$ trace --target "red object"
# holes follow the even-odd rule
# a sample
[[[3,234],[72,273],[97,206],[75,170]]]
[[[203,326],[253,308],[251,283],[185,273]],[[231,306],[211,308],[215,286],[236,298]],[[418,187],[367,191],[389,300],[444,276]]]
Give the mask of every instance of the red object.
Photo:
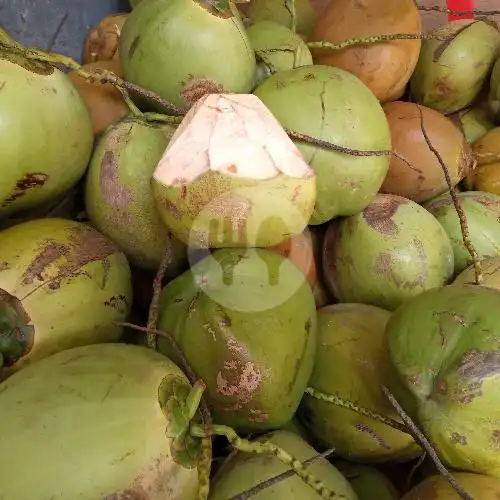
[[[458,11],[462,11],[473,10],[475,6],[473,5],[475,4],[474,0],[446,0],[447,8],[453,10]],[[468,19],[473,19],[475,15],[471,14],[457,15],[448,14],[448,20],[453,21],[451,20]]]

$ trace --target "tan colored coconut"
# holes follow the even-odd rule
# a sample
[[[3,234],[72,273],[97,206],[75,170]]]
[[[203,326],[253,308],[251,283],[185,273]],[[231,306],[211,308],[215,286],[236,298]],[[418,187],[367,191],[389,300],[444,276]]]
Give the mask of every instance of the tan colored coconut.
[[[420,109],[422,113],[425,131],[432,145],[436,149],[443,160],[447,168],[454,186],[462,180],[472,166],[472,158],[471,147],[460,130],[456,127],[452,121],[437,111],[412,103],[398,101],[385,104],[384,109],[389,123],[393,151],[404,157],[409,162],[411,166],[400,158],[392,155],[388,173],[381,188],[380,192],[402,196],[418,203],[424,202],[447,191],[448,187],[442,167],[437,157],[429,147],[422,131]]]
[[[69,76],[77,87],[89,111],[95,136],[104,131],[110,125],[118,121],[124,117],[129,113],[129,108],[119,91],[111,84],[102,84],[98,82],[89,82],[81,76],[75,71],[71,71]],[[100,69],[109,70],[121,77],[122,75],[120,64],[118,60],[104,60],[83,65],[83,70],[90,72]]]
[[[417,63],[421,44],[421,40],[397,40],[386,43],[379,43],[367,45],[358,45],[341,50],[321,49],[311,50],[316,64],[335,66],[351,72],[363,81],[374,93],[381,102],[393,101],[401,97]],[[421,16],[413,0],[334,0],[324,9],[319,17],[313,33],[309,41],[323,41],[338,43],[353,38],[363,38],[376,35],[405,33],[414,34],[421,33]]]
[[[118,45],[118,40],[123,26],[128,16],[128,13],[120,13],[107,16],[98,22],[95,26],[90,29],[84,42],[83,57],[83,63],[85,64],[98,61],[115,59],[119,60]]]

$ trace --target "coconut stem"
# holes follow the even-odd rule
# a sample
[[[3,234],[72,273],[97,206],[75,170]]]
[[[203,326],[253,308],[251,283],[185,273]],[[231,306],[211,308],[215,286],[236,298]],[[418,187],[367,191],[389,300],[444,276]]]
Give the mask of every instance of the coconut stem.
[[[387,387],[383,386],[382,389],[385,395],[411,433],[414,438],[427,453],[434,463],[438,471],[445,477],[462,500],[474,500],[464,489],[458,482],[453,475],[449,472],[441,461],[437,453],[434,449],[431,444],[410,417],[404,410]]]
[[[163,280],[168,267],[170,265],[172,258],[172,248],[171,250],[172,242],[169,232],[167,235],[167,240],[161,262],[154,279],[153,284],[153,291],[148,313],[148,318],[147,327],[149,331],[157,329],[158,315],[158,307],[160,295],[161,293]],[[148,332],[147,337],[148,346],[156,351],[157,349],[157,335]]]
[[[360,38],[351,38],[338,43],[334,43],[326,41],[317,41],[307,42],[307,46],[310,48],[326,48],[332,50],[342,50],[351,46],[387,42],[395,40],[416,40],[439,39],[439,37],[432,35],[428,35],[421,33],[401,33],[399,34],[383,34]]]
[[[481,10],[477,9],[469,10],[455,10],[443,7],[437,6],[418,6],[419,10],[427,12],[437,12],[449,14],[455,16],[473,15],[476,16],[493,16],[500,15],[500,10]]]
[[[81,76],[90,82],[98,80],[101,84],[110,83],[116,87],[140,95],[145,98],[151,100],[160,106],[168,110],[172,115],[181,116],[185,113],[185,110],[179,108],[151,91],[142,88],[119,77],[114,73],[108,70],[101,69],[90,72],[83,70],[81,65],[71,58],[62,54],[45,52],[38,49],[26,48],[11,38],[6,31],[0,28],[0,49],[10,51],[18,54],[26,58],[48,63],[52,65],[62,65],[77,72]]]
[[[213,425],[211,434],[225,437],[229,442],[233,448],[240,452],[255,454],[270,454],[274,456],[284,464],[288,466],[309,486],[322,498],[326,500],[334,499],[340,497],[336,493],[328,489],[308,471],[300,461],[275,444],[268,442],[252,442],[246,439],[240,438],[232,428],[221,425]],[[206,431],[197,424],[191,424],[191,434],[195,437],[201,437]]]
[[[350,410],[368,418],[375,420],[391,427],[397,430],[407,434],[409,433],[408,429],[401,423],[376,411],[365,408],[352,401],[345,400],[333,394],[326,394],[311,387],[307,387],[305,393],[317,400],[331,404],[344,409]]]
[[[466,217],[455,190],[447,167],[439,152],[432,144],[424,126],[424,119],[421,107],[417,104],[419,110],[420,118],[421,130],[425,140],[429,148],[435,156],[440,164],[444,174],[448,187],[450,195],[452,199],[459,219],[463,241],[466,248],[471,256],[475,273],[475,284],[480,285],[484,283],[482,269],[478,254],[471,240]]]
[[[240,493],[230,498],[229,500],[246,500],[272,486],[279,483],[284,480],[294,475],[296,473],[292,470],[289,470],[280,474],[279,474],[257,484],[251,488]],[[318,454],[301,463],[304,467],[308,466],[318,460],[323,458],[327,458],[335,452],[335,449],[332,448],[320,454]]]

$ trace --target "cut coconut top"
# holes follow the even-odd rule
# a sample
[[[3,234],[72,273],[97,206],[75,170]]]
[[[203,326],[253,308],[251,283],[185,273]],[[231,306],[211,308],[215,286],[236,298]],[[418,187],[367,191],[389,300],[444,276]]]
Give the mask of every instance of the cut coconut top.
[[[314,176],[314,172],[305,160],[298,149],[277,120],[257,96],[250,94],[208,94],[199,99],[188,112],[172,137],[170,142],[154,172],[154,179],[164,185],[171,186],[181,186],[192,182],[208,171],[215,171],[242,178],[266,180],[273,178],[281,173],[293,178],[305,178]]]

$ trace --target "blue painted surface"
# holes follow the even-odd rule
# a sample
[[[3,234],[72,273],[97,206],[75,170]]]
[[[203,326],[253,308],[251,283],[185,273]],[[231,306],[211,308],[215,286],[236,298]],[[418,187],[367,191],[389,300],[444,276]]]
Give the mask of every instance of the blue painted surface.
[[[83,42],[89,29],[108,14],[120,12],[127,12],[131,9],[127,0],[0,0],[0,25],[13,37],[24,45],[41,48],[45,50],[53,43],[52,51],[63,53],[81,62]],[[53,40],[58,32],[55,42]]]

